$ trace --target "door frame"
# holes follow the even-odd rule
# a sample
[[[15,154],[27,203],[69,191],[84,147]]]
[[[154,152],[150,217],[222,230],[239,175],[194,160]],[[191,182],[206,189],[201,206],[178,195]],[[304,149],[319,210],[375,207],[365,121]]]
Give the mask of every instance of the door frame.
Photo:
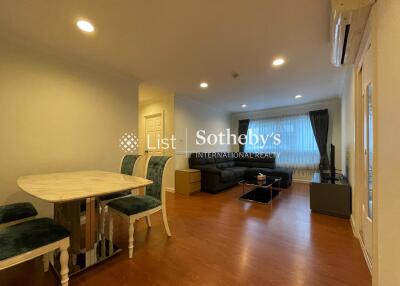
[[[358,54],[356,58],[354,70],[355,74],[355,100],[354,104],[355,112],[355,181],[353,185],[354,191],[354,208],[352,217],[352,221],[355,236],[359,239],[360,243],[366,262],[371,274],[373,270],[373,266],[376,262],[376,240],[377,204],[376,172],[377,172],[376,160],[377,152],[373,152],[373,209],[372,232],[372,241],[371,258],[368,254],[361,235],[363,219],[363,213],[362,208],[366,182],[364,145],[364,117],[365,99],[363,94],[364,90],[364,86],[362,83],[362,73],[363,67],[368,50],[371,49],[372,54],[371,63],[372,74],[370,82],[373,88],[372,103],[372,107],[374,111],[373,124],[373,129],[376,133],[377,110],[376,105],[376,90],[375,86],[376,78],[375,48],[373,44],[372,16],[370,15],[365,28]],[[376,136],[374,136],[373,144],[375,151],[377,147]]]

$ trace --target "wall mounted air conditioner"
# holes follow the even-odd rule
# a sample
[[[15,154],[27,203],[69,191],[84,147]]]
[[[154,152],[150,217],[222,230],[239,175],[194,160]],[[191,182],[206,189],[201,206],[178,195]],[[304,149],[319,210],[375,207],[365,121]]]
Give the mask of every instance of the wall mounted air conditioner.
[[[348,64],[353,64],[358,51],[365,26],[372,6],[375,2],[375,0],[331,0],[331,30],[332,52],[332,64],[337,67]]]

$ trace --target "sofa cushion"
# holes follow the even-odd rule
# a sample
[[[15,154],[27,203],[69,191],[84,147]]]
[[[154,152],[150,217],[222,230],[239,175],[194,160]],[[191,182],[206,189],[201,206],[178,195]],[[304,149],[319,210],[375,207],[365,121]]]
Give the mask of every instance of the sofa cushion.
[[[216,167],[220,169],[224,169],[232,167],[236,166],[234,165],[236,164],[232,161],[229,161],[225,162],[216,164]]]
[[[6,223],[31,217],[33,217],[37,215],[37,211],[36,210],[31,203],[25,202],[23,203],[17,203],[1,206],[0,207],[0,224]]]
[[[215,169],[219,170],[220,169],[216,168],[216,164],[208,164],[204,165],[191,165],[190,169],[197,169],[202,171],[205,170],[211,169]]]
[[[107,205],[112,208],[118,211],[127,215],[128,216],[149,210],[161,205],[161,201],[153,197],[154,196],[145,195],[143,196],[131,196],[114,200],[108,203]]]
[[[2,260],[22,254],[63,239],[69,236],[68,230],[58,224],[53,220],[49,218],[41,218],[24,222],[1,229],[0,230],[0,260]]]
[[[272,169],[276,167],[276,158],[275,154],[269,153],[262,153],[258,154],[250,153],[238,153],[235,157],[235,165],[240,166],[244,166],[256,168],[268,168]]]
[[[189,161],[190,165],[197,165],[214,164],[215,162],[214,157],[209,153],[192,153],[190,158]]]
[[[234,172],[230,170],[228,170],[224,169],[226,170],[221,170],[220,173],[221,181],[223,182],[227,182],[235,179]]]
[[[266,168],[271,169],[275,168],[275,164],[267,163],[263,162],[251,161],[238,161],[234,163],[236,164],[234,165],[238,166],[242,166],[252,168]]]
[[[245,171],[249,168],[245,167],[235,166],[236,167],[226,168],[226,170],[229,170],[233,172],[236,179],[237,178],[243,178],[245,173]]]
[[[226,162],[233,161],[232,153],[224,152],[216,152],[218,153],[214,153],[214,159],[216,163],[221,163]]]

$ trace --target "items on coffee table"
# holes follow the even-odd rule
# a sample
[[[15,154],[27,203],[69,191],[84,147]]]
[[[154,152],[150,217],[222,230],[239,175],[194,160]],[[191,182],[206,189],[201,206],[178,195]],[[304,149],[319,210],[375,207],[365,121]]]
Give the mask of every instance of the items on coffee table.
[[[238,183],[242,185],[242,192],[243,194],[240,199],[252,202],[265,203],[263,204],[271,203],[272,205],[272,200],[275,196],[279,194],[280,190],[281,190],[280,185],[282,178],[278,177],[271,177],[265,176],[264,180],[259,180],[259,175],[253,179],[249,179],[243,180]],[[245,192],[245,189],[250,187],[252,190],[248,192]]]

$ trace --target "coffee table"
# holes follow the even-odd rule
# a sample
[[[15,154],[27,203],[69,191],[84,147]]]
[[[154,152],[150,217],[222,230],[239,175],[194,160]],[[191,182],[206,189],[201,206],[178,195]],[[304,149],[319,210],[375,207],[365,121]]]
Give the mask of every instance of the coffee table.
[[[271,204],[274,197],[273,191],[276,190],[278,195],[281,190],[280,183],[282,179],[281,177],[266,176],[265,180],[261,181],[255,178],[247,179],[240,181],[239,184],[242,185],[242,196],[239,198],[242,200],[266,204]],[[252,189],[251,191],[245,192],[246,187],[251,187]],[[270,199],[268,201],[268,194]],[[265,191],[265,196],[263,195]],[[278,185],[278,187],[274,186]],[[269,189],[269,194],[268,192]]]

